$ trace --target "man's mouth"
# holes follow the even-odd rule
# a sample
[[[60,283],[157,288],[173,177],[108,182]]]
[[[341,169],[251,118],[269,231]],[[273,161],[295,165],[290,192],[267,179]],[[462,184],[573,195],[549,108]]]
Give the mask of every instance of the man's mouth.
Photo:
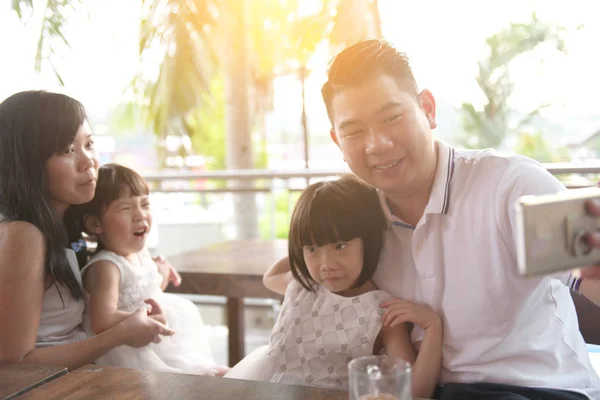
[[[397,165],[402,159],[397,159],[390,162],[373,165],[373,169],[374,168],[378,170],[384,170],[389,169]]]

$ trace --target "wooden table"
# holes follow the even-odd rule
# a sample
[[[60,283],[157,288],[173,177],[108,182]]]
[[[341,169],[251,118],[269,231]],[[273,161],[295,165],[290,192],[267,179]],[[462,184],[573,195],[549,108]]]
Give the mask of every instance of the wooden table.
[[[24,394],[19,400],[35,399],[44,400],[55,400],[83,399],[87,400],[106,399],[174,400],[199,399],[222,400],[240,399],[249,400],[273,400],[277,399],[294,400],[348,400],[348,393],[340,390],[316,388],[223,378],[208,377],[161,372],[150,372],[110,367],[85,366],[55,380]]]
[[[0,398],[5,400],[14,398],[45,383],[57,378],[67,373],[67,368],[63,367],[31,365],[27,364],[11,363],[0,362]]]
[[[247,297],[280,299],[282,297],[265,288],[262,282],[262,275],[273,263],[288,255],[287,240],[273,240],[269,241],[255,240],[231,241],[220,243],[182,254],[169,257],[169,261],[182,276],[182,284],[176,288],[171,285],[168,290],[172,292],[227,296],[227,320],[229,331],[229,363],[232,367],[245,356],[244,341],[244,306],[243,299]]]

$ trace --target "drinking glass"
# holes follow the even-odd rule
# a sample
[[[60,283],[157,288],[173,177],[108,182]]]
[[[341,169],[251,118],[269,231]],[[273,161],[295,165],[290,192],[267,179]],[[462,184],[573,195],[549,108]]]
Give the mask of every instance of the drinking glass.
[[[365,356],[354,359],[348,364],[349,372],[349,390],[350,400],[412,400],[411,381],[411,368],[409,363],[397,358],[385,356],[374,355],[372,356]]]

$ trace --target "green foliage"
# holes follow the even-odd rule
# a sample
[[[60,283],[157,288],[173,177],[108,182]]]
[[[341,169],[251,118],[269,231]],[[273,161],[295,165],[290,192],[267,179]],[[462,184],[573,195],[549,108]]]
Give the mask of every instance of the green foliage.
[[[215,0],[141,0],[141,11],[139,52],[140,64],[145,67],[133,78],[126,96],[129,103],[116,111],[117,126],[134,131],[142,124],[155,134],[159,160],[163,165],[166,159],[164,141],[167,136],[190,136],[194,150],[200,154],[209,155],[208,169],[220,169],[225,167],[225,116],[222,80],[217,72],[223,68],[223,49],[230,45],[227,29],[222,22],[222,13],[227,11],[226,3]],[[305,67],[319,45],[327,42],[331,45],[350,44],[367,36],[368,13],[375,14],[371,20],[379,22],[377,1],[347,0],[323,0],[309,4],[300,0],[246,0],[249,65],[245,69],[251,74],[255,123],[259,126],[272,105],[272,82],[276,75],[295,73],[301,67]],[[81,0],[46,0],[43,12],[44,17],[36,57],[36,69],[41,68],[42,60],[47,60],[53,68],[54,40],[69,45],[62,30],[71,12],[81,4]],[[26,11],[33,10],[36,3],[32,0],[12,0],[11,7],[23,21]],[[258,150],[257,167],[267,166],[266,143],[256,143]],[[62,82],[61,75],[55,70],[57,79]],[[183,157],[187,150],[182,148]]]
[[[569,160],[569,151],[566,147],[554,148],[544,139],[542,132],[530,132],[521,133],[519,137],[518,142],[515,148],[516,153],[529,157],[543,163],[565,162]]]
[[[53,57],[56,53],[56,49],[60,46],[70,47],[68,40],[63,34],[63,28],[68,20],[81,4],[81,0],[46,0],[45,8],[42,17],[40,34],[38,38],[34,63],[34,70],[39,73],[42,69],[42,63],[47,62],[52,69],[58,82],[64,86],[64,81],[60,73],[54,64]],[[27,15],[32,15],[34,11],[35,5],[33,0],[11,0],[11,6],[21,20],[25,20]]]
[[[206,99],[206,101],[194,111],[188,119],[187,124],[190,129],[190,134],[193,152],[206,157],[206,168],[210,170],[220,170],[225,169],[226,140],[225,135],[225,95],[223,79],[219,77],[212,80],[209,86],[211,97]]]
[[[139,53],[142,63],[153,68],[155,72],[150,74],[138,73],[131,83],[134,99],[142,105],[144,123],[151,128],[158,138],[159,151],[163,146],[163,141],[168,135],[181,136],[192,136],[192,129],[188,123],[189,116],[202,105],[208,95],[212,68],[217,59],[211,41],[211,29],[217,25],[216,19],[215,2],[207,0],[191,2],[184,0],[143,0],[142,4],[143,18],[141,24]]]
[[[463,103],[462,108],[462,115],[464,130],[462,144],[467,147],[476,148],[498,147],[509,134],[513,134],[519,131],[521,127],[531,122],[534,117],[549,104],[543,104],[528,112],[525,117],[515,123],[511,118],[515,114],[508,104],[514,91],[515,84],[510,77],[509,70],[511,62],[520,56],[532,51],[544,43],[552,43],[558,51],[565,52],[565,46],[562,37],[566,29],[562,27],[540,21],[534,12],[530,21],[526,23],[511,23],[510,26],[487,38],[486,43],[488,53],[486,58],[478,62],[477,83],[485,98],[483,109],[479,109],[471,103]]]
[[[299,192],[292,192],[286,191],[284,192],[275,192],[275,238],[284,239],[288,238],[291,214],[300,194]],[[271,195],[265,199],[264,209],[259,222],[259,229],[261,238],[270,240],[272,232],[272,214],[273,196]]]

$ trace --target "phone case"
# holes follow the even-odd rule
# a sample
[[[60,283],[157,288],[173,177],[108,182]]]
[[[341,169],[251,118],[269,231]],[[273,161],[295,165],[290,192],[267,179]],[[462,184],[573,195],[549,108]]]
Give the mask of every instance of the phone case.
[[[586,243],[585,236],[586,232],[600,229],[600,217],[595,217],[587,212],[585,202],[590,199],[600,197],[600,188],[594,188],[573,189],[549,195],[530,195],[519,198],[516,203],[516,242],[519,274],[526,276],[535,276],[565,271],[580,267],[596,264],[600,262],[600,249],[593,248]]]

